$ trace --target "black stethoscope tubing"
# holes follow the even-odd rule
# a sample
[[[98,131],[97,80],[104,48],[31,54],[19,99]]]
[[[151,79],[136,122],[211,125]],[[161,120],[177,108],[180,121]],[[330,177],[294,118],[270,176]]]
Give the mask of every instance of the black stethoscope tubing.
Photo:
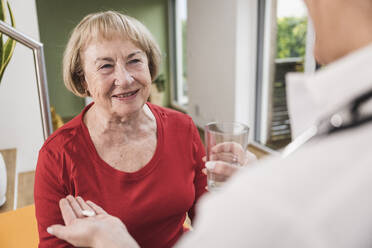
[[[360,112],[361,107],[367,102],[372,99],[372,88],[370,90],[360,95],[355,98],[348,104],[339,111],[336,112],[321,120],[318,124],[311,127],[304,132],[300,135],[285,148],[282,153],[282,157],[286,157],[293,153],[301,147],[310,140],[317,137],[322,137],[330,135],[361,126],[372,121],[372,114],[364,115],[363,116]],[[336,116],[341,120],[339,124],[335,125],[335,123],[331,120]],[[345,121],[345,118],[340,117],[346,112],[347,117],[348,116],[349,121]]]

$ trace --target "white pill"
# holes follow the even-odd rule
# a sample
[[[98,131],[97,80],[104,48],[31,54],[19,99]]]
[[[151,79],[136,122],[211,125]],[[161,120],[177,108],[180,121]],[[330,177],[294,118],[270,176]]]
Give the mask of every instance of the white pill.
[[[91,217],[96,215],[94,211],[90,210],[82,210],[82,214],[87,217]]]

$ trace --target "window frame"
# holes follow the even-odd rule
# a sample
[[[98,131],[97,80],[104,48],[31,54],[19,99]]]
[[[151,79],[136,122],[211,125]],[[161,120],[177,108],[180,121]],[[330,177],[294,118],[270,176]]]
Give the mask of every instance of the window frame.
[[[180,104],[178,100],[182,88],[180,88],[180,81],[182,85],[182,44],[177,37],[182,36],[182,28],[178,27],[177,14],[177,4],[178,0],[168,0],[168,13],[169,17],[168,21],[169,31],[169,67],[169,71],[170,79],[169,77],[170,87],[170,103],[171,107],[183,112],[187,112],[188,102],[184,105]],[[182,43],[182,37],[181,40]],[[181,56],[178,55],[181,54]]]
[[[273,20],[272,6],[277,3],[278,0],[259,0],[258,2],[257,19],[257,47],[256,64],[257,62],[256,71],[256,92],[254,122],[254,131],[253,144],[271,154],[278,154],[279,152],[271,148],[260,142],[262,140],[267,140],[267,132],[265,132],[268,120],[267,116],[268,116],[269,93],[271,89],[267,88],[270,86],[270,60],[271,48],[270,43],[275,35],[275,40],[277,35],[271,32]],[[313,27],[310,16],[308,14],[308,19],[307,34],[305,48],[306,49],[304,66],[306,74],[315,72],[316,65],[313,53],[315,40],[315,36]]]

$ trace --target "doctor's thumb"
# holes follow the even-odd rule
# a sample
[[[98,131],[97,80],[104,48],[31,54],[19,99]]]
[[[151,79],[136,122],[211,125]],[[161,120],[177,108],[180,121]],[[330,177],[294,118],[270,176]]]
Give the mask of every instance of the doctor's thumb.
[[[55,236],[61,239],[66,239],[68,235],[68,231],[67,231],[65,226],[61,225],[53,225],[49,227],[48,227],[46,231],[50,234]]]

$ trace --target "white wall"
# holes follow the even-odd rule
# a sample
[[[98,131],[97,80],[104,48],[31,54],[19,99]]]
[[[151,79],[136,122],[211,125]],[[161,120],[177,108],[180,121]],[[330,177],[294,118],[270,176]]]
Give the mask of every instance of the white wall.
[[[188,0],[188,38],[187,42],[188,62],[189,112],[198,126],[202,126],[208,122],[234,120],[243,122],[253,127],[256,68],[257,14],[257,0]],[[253,136],[253,130],[251,130],[251,139]]]
[[[33,54],[31,50],[18,43],[15,48],[14,54],[4,74],[0,87],[0,149],[17,148],[16,173],[35,170],[38,152],[43,142],[43,138],[39,105],[34,66]],[[36,8],[34,0],[9,0],[15,19],[16,25],[16,29],[36,40],[39,41],[39,35]]]
[[[256,0],[238,0],[236,27],[236,47],[235,52],[236,68],[235,72],[236,76],[235,101],[235,120],[248,124],[251,128],[250,133],[250,140],[253,140],[253,133],[255,114],[256,82],[257,48],[257,36],[258,4]]]

